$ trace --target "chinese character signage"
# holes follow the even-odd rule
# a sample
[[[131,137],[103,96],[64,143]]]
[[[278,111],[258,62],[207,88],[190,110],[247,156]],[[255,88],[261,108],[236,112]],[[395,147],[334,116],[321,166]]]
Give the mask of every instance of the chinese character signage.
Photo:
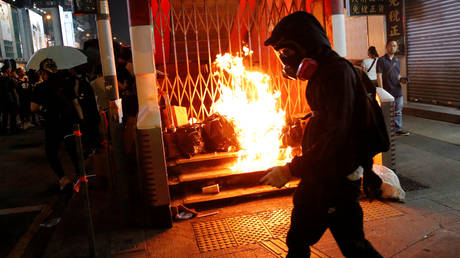
[[[381,15],[385,14],[385,0],[347,0],[346,3],[346,7],[348,16],[360,16],[377,15]]]
[[[399,50],[399,55],[404,55],[405,45],[404,47],[403,18],[403,8],[404,0],[387,0],[385,11],[386,20],[387,28],[387,41],[397,41]]]

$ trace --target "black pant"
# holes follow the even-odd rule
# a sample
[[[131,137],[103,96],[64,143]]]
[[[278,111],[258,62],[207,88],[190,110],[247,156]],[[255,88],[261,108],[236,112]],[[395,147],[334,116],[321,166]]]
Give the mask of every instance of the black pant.
[[[78,167],[78,161],[76,149],[76,145],[75,138],[72,133],[72,131],[68,128],[63,129],[63,128],[57,125],[54,127],[47,125],[45,129],[45,150],[47,159],[49,164],[52,169],[60,179],[65,176],[65,173],[61,162],[59,158],[59,150],[61,142],[63,142],[66,150],[74,166],[76,175],[79,172]]]
[[[363,213],[358,201],[353,192],[349,197],[341,198],[338,202],[334,202],[338,205],[323,205],[331,200],[323,198],[328,191],[328,187],[314,186],[310,186],[301,184],[294,199],[294,206],[291,217],[291,224],[286,243],[289,248],[288,257],[310,257],[310,247],[320,240],[327,228],[329,228],[337,243],[343,255],[347,257],[382,257],[364,237],[363,224]],[[343,190],[347,187],[359,186],[360,180],[353,182],[346,182],[343,184],[349,184]],[[310,196],[306,195],[308,192]]]
[[[8,123],[9,121],[10,128],[10,132],[14,132],[17,131],[17,123],[16,119],[17,117],[17,113],[16,109],[11,109],[9,110],[2,110],[0,116],[1,114],[1,121],[2,119],[1,126],[1,130],[0,128],[1,133],[7,133],[8,131]]]

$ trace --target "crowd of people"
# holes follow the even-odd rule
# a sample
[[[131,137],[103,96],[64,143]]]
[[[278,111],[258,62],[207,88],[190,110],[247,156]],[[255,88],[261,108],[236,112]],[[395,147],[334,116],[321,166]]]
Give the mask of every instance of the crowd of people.
[[[71,186],[74,179],[71,174],[77,175],[79,170],[73,128],[75,124],[79,124],[82,132],[83,155],[86,158],[95,153],[98,148],[103,148],[106,141],[103,136],[108,136],[106,114],[108,110],[110,97],[106,93],[101,65],[97,58],[88,58],[89,63],[69,69],[60,69],[54,60],[47,58],[42,60],[38,70],[29,69],[27,72],[13,60],[5,60],[1,63],[0,90],[0,109],[1,133],[2,137],[20,133],[31,128],[43,128],[45,132],[45,152],[48,163],[59,180],[60,189],[63,190]],[[119,95],[122,99],[123,121],[125,127],[133,127],[137,113],[137,99],[134,76],[129,69],[130,57],[130,50],[126,48],[123,54],[117,53],[116,65],[117,69],[119,86]],[[74,173],[65,173],[59,157],[60,145],[64,145],[75,169]],[[132,140],[124,143],[133,152],[134,139],[131,130],[125,130],[130,131],[124,137]]]
[[[38,76],[32,71],[26,73],[24,69],[16,66],[15,60],[5,60],[2,65],[1,69],[0,86],[0,109],[1,125],[0,134],[3,135],[10,133],[14,134],[18,132],[40,124],[40,118],[31,112],[30,107],[30,100],[33,89],[38,82]]]

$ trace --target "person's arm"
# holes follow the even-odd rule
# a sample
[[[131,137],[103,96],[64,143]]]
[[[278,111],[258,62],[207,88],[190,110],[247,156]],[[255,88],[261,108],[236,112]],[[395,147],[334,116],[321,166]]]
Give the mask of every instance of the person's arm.
[[[366,64],[365,60],[366,62],[366,59],[364,59],[361,64],[361,70],[364,70],[362,71],[367,72],[367,71],[368,67],[367,69],[365,62]]]
[[[383,88],[383,84],[382,73],[377,73],[377,79],[378,87]]]
[[[377,61],[376,67],[377,81],[378,87],[383,88],[383,77],[384,65],[383,61],[379,58]]]
[[[77,98],[76,98],[72,100],[73,104],[74,107],[77,113],[79,119],[82,120],[84,119],[83,112],[81,107],[79,103]]]

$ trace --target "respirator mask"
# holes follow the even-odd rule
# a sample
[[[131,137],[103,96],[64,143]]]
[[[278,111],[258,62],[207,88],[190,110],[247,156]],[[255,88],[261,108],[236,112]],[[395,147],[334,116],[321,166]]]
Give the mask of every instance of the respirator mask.
[[[275,48],[276,53],[283,65],[282,69],[282,73],[285,78],[293,80],[297,79],[304,80],[309,80],[313,75],[316,71],[318,64],[314,59],[308,58],[302,58],[302,51],[296,45],[293,45],[280,48]]]

